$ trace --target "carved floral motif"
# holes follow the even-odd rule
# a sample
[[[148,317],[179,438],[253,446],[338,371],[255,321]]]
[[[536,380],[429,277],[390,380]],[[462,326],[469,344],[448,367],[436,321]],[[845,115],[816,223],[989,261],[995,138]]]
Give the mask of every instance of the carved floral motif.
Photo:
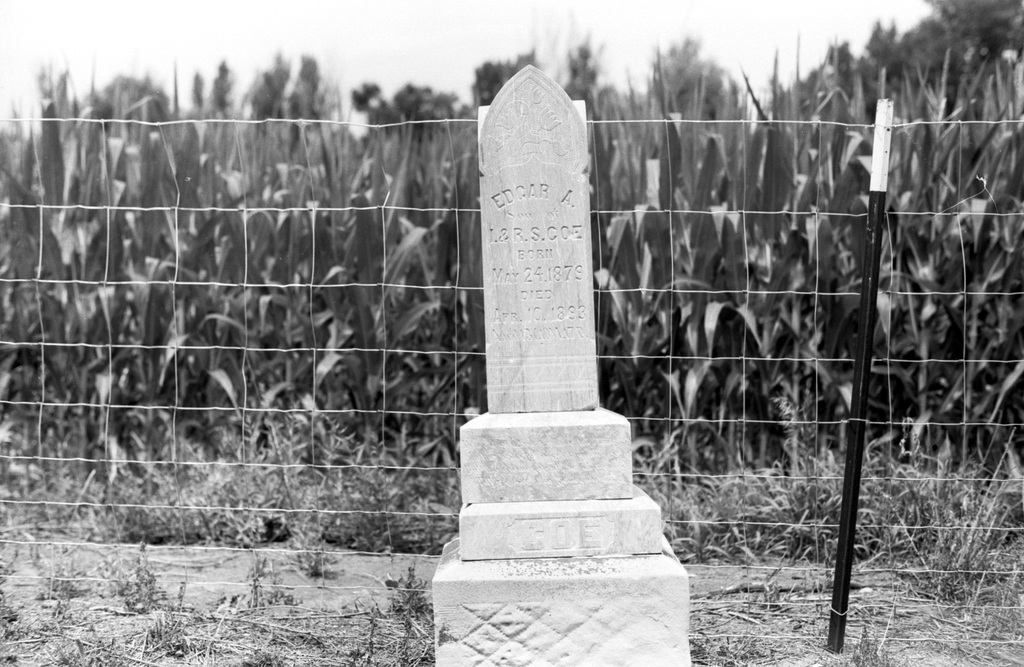
[[[484,122],[480,159],[482,172],[487,176],[502,168],[524,164],[534,159],[542,163],[559,165],[571,172],[583,172],[587,165],[585,125],[565,92],[539,70],[531,66],[525,68],[515,75],[496,97]]]

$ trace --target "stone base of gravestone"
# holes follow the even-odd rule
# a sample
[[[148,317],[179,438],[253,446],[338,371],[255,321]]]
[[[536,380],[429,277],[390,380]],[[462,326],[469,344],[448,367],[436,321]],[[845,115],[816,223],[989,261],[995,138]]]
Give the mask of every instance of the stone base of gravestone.
[[[448,667],[492,665],[527,667],[542,665],[643,665],[647,667],[684,667],[690,665],[688,640],[689,588],[688,575],[665,541],[661,554],[613,557],[467,561],[460,558],[458,539],[446,545],[433,581],[436,663]]]

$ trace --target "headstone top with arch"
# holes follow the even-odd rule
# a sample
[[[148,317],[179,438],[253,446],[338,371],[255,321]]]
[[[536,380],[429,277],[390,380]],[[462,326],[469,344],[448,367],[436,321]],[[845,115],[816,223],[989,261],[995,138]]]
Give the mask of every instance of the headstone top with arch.
[[[581,174],[585,172],[589,161],[587,146],[585,116],[581,115],[577,106],[559,86],[535,67],[527,66],[513,77],[495,98],[480,125],[480,171],[485,176],[494,175],[504,168],[527,164],[531,159],[543,164],[557,166],[570,173]]]

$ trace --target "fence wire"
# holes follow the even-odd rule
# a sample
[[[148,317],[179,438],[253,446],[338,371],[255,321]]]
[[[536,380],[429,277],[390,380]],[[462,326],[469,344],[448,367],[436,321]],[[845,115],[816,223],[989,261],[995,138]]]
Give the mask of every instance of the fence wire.
[[[388,589],[416,588],[391,579],[408,561],[428,580],[442,546],[458,532],[458,427],[486,409],[475,121],[461,120],[371,126],[331,121],[180,120],[164,122],[40,118],[0,120],[4,175],[0,198],[0,508],[0,554],[36,553],[38,568],[8,570],[7,580],[45,589],[110,584],[141,543],[153,559],[198,559],[158,573],[162,588],[220,587],[255,596],[255,585],[319,598],[363,594],[381,580],[352,583],[337,574],[385,562]],[[661,505],[669,542],[694,578],[691,618],[699,641],[799,640],[821,645],[829,605],[850,394],[871,126],[823,121],[599,120],[589,121],[600,388],[603,406],[625,415],[633,425],[635,481]],[[927,642],[1024,650],[1024,476],[1021,469],[1024,357],[1024,235],[1019,174],[1024,170],[1022,121],[899,122],[894,131],[871,403],[850,627],[895,645]],[[210,575],[213,562],[231,557],[251,560],[249,576]],[[261,558],[292,563],[302,578],[261,575]],[[88,551],[98,564],[87,570],[75,560]]]

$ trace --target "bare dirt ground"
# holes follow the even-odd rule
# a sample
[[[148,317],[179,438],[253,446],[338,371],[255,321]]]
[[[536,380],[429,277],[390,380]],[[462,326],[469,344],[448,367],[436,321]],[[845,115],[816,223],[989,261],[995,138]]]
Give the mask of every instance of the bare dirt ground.
[[[30,534],[5,532],[0,557],[4,578],[0,583],[1,664],[87,667],[141,665],[225,665],[241,667],[278,667],[297,665],[433,665],[429,595],[407,590],[427,588],[436,564],[436,557],[375,555],[329,551],[318,565],[319,576],[309,576],[310,567],[286,549],[251,551],[210,547],[138,547],[84,544],[36,542]],[[1019,609],[975,608],[973,613],[915,598],[904,582],[887,572],[855,575],[845,659],[824,651],[830,596],[826,569],[815,567],[773,570],[767,567],[691,565],[691,645],[695,665],[783,665],[787,667],[961,665],[1024,666],[1024,619]]]

